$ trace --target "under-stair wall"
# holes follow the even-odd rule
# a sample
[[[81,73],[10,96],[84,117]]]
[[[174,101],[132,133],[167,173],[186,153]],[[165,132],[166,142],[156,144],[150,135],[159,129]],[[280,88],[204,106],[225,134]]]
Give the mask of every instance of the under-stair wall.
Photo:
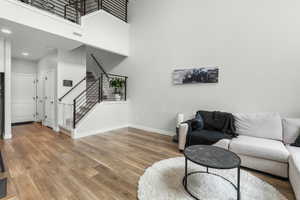
[[[77,127],[72,134],[72,138],[78,138],[96,134],[106,133],[105,132],[122,128],[125,128],[129,126],[129,109],[130,101],[126,100],[128,101],[104,102],[100,103],[96,105],[84,119],[79,123]]]
[[[87,47],[83,46],[71,51],[61,51],[63,50],[58,51],[58,76],[57,80],[58,88],[58,97],[60,97],[64,95],[64,94],[73,87],[63,85],[63,81],[72,81],[73,86],[80,81],[86,76],[86,48]],[[81,92],[85,89],[86,89],[86,83],[84,80],[78,87],[67,96],[64,98],[63,102],[70,103],[72,103],[73,99]]]

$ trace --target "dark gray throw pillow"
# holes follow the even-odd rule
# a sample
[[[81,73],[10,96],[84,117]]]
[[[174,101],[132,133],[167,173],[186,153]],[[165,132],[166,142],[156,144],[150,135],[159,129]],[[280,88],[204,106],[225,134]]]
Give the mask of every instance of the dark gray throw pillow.
[[[196,130],[203,129],[204,125],[203,119],[202,119],[201,115],[197,113],[195,117],[192,121],[191,123],[192,129],[192,130]]]
[[[293,146],[300,147],[300,134],[293,144],[290,145]]]

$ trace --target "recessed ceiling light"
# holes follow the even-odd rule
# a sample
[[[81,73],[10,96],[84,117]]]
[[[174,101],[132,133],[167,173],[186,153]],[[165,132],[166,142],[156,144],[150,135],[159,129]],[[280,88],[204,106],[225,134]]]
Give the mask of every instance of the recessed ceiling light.
[[[11,30],[4,28],[2,28],[1,31],[2,33],[7,34],[11,34],[13,32]]]
[[[26,52],[23,52],[22,55],[24,56],[28,56],[30,54]]]

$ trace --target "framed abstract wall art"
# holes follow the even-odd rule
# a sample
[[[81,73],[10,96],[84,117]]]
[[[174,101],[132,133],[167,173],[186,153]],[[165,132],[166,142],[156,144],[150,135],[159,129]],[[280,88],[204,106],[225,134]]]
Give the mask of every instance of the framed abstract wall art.
[[[199,83],[218,83],[219,71],[218,67],[201,67],[201,68],[181,69],[177,69],[173,71],[173,84],[178,85],[184,84]]]

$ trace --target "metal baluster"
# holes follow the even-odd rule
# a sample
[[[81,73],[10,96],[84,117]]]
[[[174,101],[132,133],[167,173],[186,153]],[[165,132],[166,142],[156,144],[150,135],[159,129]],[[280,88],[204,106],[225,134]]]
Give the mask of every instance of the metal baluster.
[[[101,101],[103,101],[103,73],[101,73],[100,80],[101,83],[100,87],[100,91]]]
[[[125,91],[125,95],[124,93],[125,96],[124,99],[126,102],[127,98],[127,77],[125,77],[125,89],[124,87]]]
[[[73,100],[73,127],[75,130],[76,122],[76,100]]]

